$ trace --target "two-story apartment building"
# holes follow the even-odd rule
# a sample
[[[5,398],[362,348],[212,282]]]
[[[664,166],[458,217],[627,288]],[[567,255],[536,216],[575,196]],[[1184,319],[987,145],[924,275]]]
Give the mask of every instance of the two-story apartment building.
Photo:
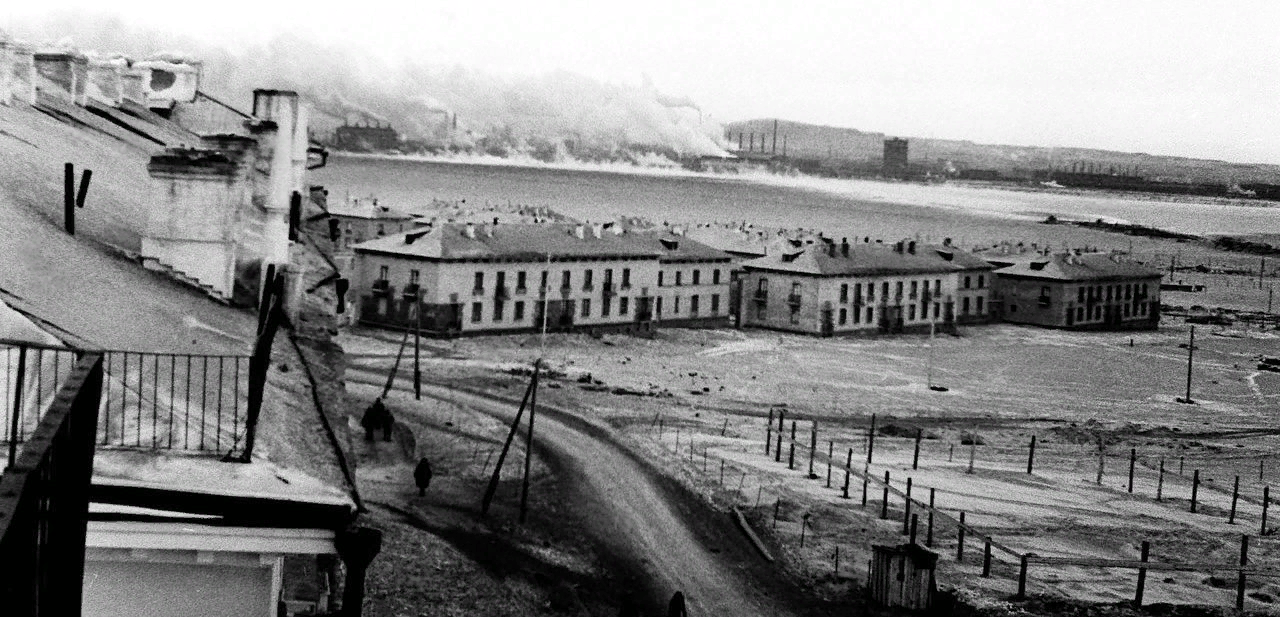
[[[330,236],[335,251],[349,252],[352,246],[369,240],[403,232],[414,227],[414,216],[384,205],[379,205],[377,198],[364,198],[327,206],[327,218]]]
[[[637,330],[650,328],[655,317],[653,299],[660,268],[659,253],[652,245],[652,238],[615,229],[569,223],[476,225],[475,223],[435,225],[391,235],[353,246],[355,257],[352,278],[360,323],[400,328],[420,327],[427,333],[449,335],[529,331],[577,329]]]
[[[1040,326],[1079,329],[1156,329],[1159,323],[1161,272],[1115,254],[1070,252],[1036,256],[1007,263],[995,259],[995,264],[1004,266],[994,272],[997,279],[997,307],[1005,321]]]
[[[743,263],[741,325],[829,336],[928,331],[932,323],[946,330],[960,323],[982,323],[990,320],[988,296],[992,267],[980,258],[949,246],[925,246],[907,240],[891,246],[876,244],[850,244],[847,239],[838,244],[827,239]]]
[[[654,288],[654,319],[664,325],[686,327],[721,327],[730,325],[730,286],[733,268],[731,255],[688,238],[683,233],[661,232],[639,233],[659,255],[660,266]]]

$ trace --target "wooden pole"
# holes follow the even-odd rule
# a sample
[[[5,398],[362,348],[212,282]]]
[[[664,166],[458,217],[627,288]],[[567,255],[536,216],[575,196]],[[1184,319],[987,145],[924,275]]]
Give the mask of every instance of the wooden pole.
[[[962,563],[964,554],[964,544],[966,528],[965,522],[966,516],[965,512],[961,512],[959,516],[959,524],[957,530],[957,546],[956,559],[957,563]]]
[[[85,168],[82,172],[80,184],[77,191],[75,203],[77,208],[84,208],[87,196],[87,192],[89,187],[93,171]]]
[[[912,513],[910,523],[909,544],[915,545],[917,541],[918,515]]]
[[[1020,566],[1017,597],[1019,599],[1024,599],[1026,596],[1026,585],[1028,565],[1028,555],[1024,554],[1020,560]]]
[[[867,460],[868,465],[872,464],[873,460],[876,428],[876,415],[872,413],[871,421],[868,433]]]
[[[529,411],[530,415],[527,434],[526,455],[524,465],[524,475],[522,483],[522,490],[520,507],[519,522],[523,524],[527,518],[527,505],[532,454],[534,445],[534,424],[536,413],[536,404],[541,358],[535,364],[532,382],[532,393],[530,399]]]
[[[500,452],[494,471],[491,477],[482,500],[481,509],[481,517],[486,516],[491,502],[498,486],[500,473],[511,444],[518,429],[520,420],[531,396],[534,386],[532,378],[527,388],[515,418],[512,423],[509,433]]]
[[[1030,442],[1027,465],[1027,474],[1032,474],[1033,470],[1036,444],[1036,435],[1032,434]]]
[[[720,465],[719,482],[722,487],[724,486],[724,471],[725,463],[723,459],[720,460]],[[705,455],[705,449],[704,452]]]
[[[989,578],[990,574],[992,559],[992,554],[991,550],[992,546],[990,538],[986,538],[984,542],[984,549],[982,573],[982,577]]]
[[[775,501],[775,505],[773,519],[773,529],[776,530],[780,509],[780,497]]]
[[[885,472],[883,492],[882,500],[881,519],[888,519],[888,503],[889,493],[890,471],[886,470]]]
[[[1239,476],[1236,474],[1234,481],[1233,488],[1232,501],[1229,516],[1229,524],[1234,524],[1234,520],[1236,515],[1239,492]]]
[[[1128,493],[1132,494],[1134,486],[1134,475],[1136,463],[1136,448],[1131,448],[1131,454],[1129,463],[1128,488]]]
[[[842,498],[847,499],[849,498],[848,492],[850,479],[851,469],[852,448],[849,447],[845,467],[845,476],[842,494]],[[864,506],[865,504],[865,494],[864,496]]]
[[[825,484],[825,488],[830,488],[832,465],[832,461],[834,442],[829,440],[826,480]]]
[[[1159,471],[1156,498],[1157,501],[1162,501],[1163,481],[1165,470],[1165,461],[1162,456],[1159,463]]]
[[[954,443],[951,443],[949,449],[948,462],[952,462],[953,461],[954,451]]]
[[[74,165],[68,162],[64,164],[64,230],[70,235],[75,235],[75,188]]]
[[[912,468],[914,470],[918,469],[918,465],[922,438],[922,429],[918,428],[916,438],[915,438],[913,459]]]
[[[1186,391],[1184,400],[1182,402],[1189,404],[1193,402],[1191,395],[1192,367],[1193,365],[1194,340],[1195,328],[1193,324],[1190,328],[1187,363],[1186,386]]]
[[[422,293],[420,289],[414,296],[415,307],[414,305],[415,318],[414,339],[414,388],[415,400],[421,400],[421,377],[420,354],[420,337],[421,325]]]
[[[911,495],[913,479],[914,478],[908,477],[907,480],[904,498],[903,534],[907,535],[912,516],[912,502]]]
[[[788,470],[794,470],[794,464],[796,440],[796,432],[797,424],[794,419],[791,424],[791,431],[789,449]]]
[[[809,458],[808,475],[809,479],[816,479],[817,477],[814,471],[814,465],[817,443],[817,422],[813,420],[811,427],[810,454]]]
[[[929,499],[929,507],[927,519],[926,546],[931,548],[933,544],[934,518],[935,490],[934,488],[930,488]]]
[[[784,416],[785,410],[779,408],[778,413],[778,424],[775,454],[775,462],[781,462],[781,453],[784,428]]]
[[[869,466],[866,466],[862,475],[862,507],[866,507],[868,503],[868,495],[870,471]]]
[[[1199,469],[1194,470],[1192,491],[1191,495],[1190,512],[1195,513],[1197,509],[1198,488],[1200,483],[1199,476]]]
[[[1105,444],[1103,436],[1100,434],[1098,437],[1098,461],[1096,479],[1097,484],[1101,485],[1103,477],[1105,464]]]
[[[1146,568],[1139,568],[1134,604],[1136,608],[1142,607],[1147,570]],[[1145,563],[1149,561],[1149,551],[1150,545],[1149,541],[1143,540],[1141,548],[1141,555],[1140,560]]]
[[[1264,486],[1263,493],[1263,499],[1260,530],[1260,536],[1264,536],[1268,535],[1267,524],[1268,513],[1270,500],[1269,495],[1269,486]]]
[[[774,411],[771,407],[769,411],[769,415],[766,428],[766,437],[765,452],[766,456],[771,452]]]
[[[1236,610],[1243,610],[1244,604],[1246,580],[1246,575],[1243,568],[1248,565],[1248,555],[1249,535],[1241,535],[1240,563],[1241,569],[1238,574],[1236,606]]]

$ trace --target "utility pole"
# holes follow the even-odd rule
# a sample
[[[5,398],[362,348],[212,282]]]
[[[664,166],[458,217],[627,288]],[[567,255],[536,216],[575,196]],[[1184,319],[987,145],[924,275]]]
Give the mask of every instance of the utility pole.
[[[1194,345],[1194,335],[1195,329],[1193,324],[1190,329],[1190,333],[1188,347],[1187,372],[1186,377],[1186,387],[1185,398],[1178,401],[1180,402],[1192,405],[1191,392],[1192,368]]]
[[[534,433],[534,424],[536,412],[536,398],[541,361],[540,357],[535,363],[532,379],[530,404],[529,409],[529,419],[523,477],[519,519],[519,523],[525,523],[527,518],[527,506]]]
[[[414,309],[415,317],[414,344],[414,388],[415,400],[421,400],[421,382],[420,359],[420,336],[422,301],[422,295],[421,287],[415,291],[414,299],[415,303]]]

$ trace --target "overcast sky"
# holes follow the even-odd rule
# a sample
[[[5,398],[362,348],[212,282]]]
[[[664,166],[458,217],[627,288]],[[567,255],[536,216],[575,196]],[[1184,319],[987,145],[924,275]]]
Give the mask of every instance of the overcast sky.
[[[961,2],[728,2],[693,0],[630,3],[358,0],[339,3],[223,0],[208,3],[138,0],[51,0],[0,7],[0,19],[16,20],[66,8],[98,12],[108,6],[130,24],[164,28],[241,49],[286,29],[343,45],[361,48],[389,60],[410,57],[430,63],[459,64],[507,74],[564,69],[608,81],[638,84],[645,73],[667,94],[688,95],[721,120],[776,117],[906,135],[1016,144],[1087,147],[1280,164],[1280,2],[1092,1],[969,0]]]

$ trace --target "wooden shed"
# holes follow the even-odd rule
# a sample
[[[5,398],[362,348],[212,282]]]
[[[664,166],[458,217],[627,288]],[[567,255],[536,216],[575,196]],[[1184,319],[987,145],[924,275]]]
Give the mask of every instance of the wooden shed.
[[[898,546],[875,545],[868,584],[871,599],[881,605],[922,611],[930,608],[935,589],[935,569],[939,555],[915,544],[903,544]]]

